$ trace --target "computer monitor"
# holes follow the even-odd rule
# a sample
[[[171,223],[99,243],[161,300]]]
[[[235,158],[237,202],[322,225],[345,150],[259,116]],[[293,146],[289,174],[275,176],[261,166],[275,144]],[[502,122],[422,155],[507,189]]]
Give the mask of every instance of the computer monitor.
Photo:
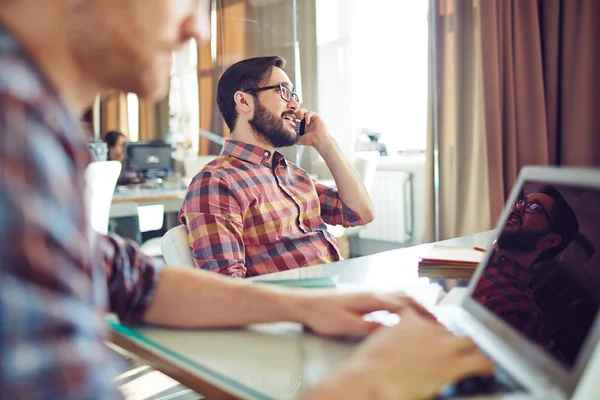
[[[163,176],[167,170],[172,169],[172,159],[171,155],[172,151],[171,145],[163,142],[129,142],[126,146],[127,169],[142,174],[146,177],[151,176]]]

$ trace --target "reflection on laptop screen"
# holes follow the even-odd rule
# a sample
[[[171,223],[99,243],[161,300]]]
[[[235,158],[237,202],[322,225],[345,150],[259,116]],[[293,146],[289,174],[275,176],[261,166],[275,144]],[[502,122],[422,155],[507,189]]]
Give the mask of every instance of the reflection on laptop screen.
[[[504,224],[485,268],[479,278],[473,293],[473,298],[525,336],[543,348],[567,368],[573,366],[598,313],[600,302],[600,190],[570,185],[560,185],[550,186],[534,182],[525,182],[522,192]]]

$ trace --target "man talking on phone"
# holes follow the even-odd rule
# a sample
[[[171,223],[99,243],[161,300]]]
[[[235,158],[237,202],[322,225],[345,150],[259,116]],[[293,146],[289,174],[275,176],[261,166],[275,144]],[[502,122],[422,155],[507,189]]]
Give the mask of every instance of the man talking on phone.
[[[241,278],[342,260],[336,239],[327,231],[326,224],[348,227],[367,224],[374,219],[373,206],[363,182],[345,158],[335,140],[318,114],[300,107],[300,101],[289,78],[284,71],[285,61],[279,56],[253,58],[241,61],[228,68],[218,83],[217,100],[220,111],[231,132],[231,140],[226,141],[221,155],[204,167],[193,179],[180,212],[180,220],[188,229],[188,238],[195,264],[199,268]],[[276,148],[296,145],[313,146],[324,159],[336,183],[336,188],[328,187],[312,180],[306,171],[288,161]]]

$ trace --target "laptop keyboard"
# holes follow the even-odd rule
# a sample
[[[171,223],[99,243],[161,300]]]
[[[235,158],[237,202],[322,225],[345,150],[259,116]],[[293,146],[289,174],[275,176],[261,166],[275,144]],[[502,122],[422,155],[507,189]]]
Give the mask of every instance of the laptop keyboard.
[[[442,390],[437,399],[446,399],[458,397],[463,397],[467,398],[471,396],[498,394],[505,394],[521,392],[525,393],[527,390],[521,385],[505,370],[495,363],[495,370],[493,375],[489,376],[475,376],[465,379],[454,384],[445,386]],[[458,335],[465,334],[452,320],[445,321],[444,318],[439,318],[440,322],[446,326],[450,331]]]
[[[466,397],[482,395],[501,394],[505,394],[521,392],[526,392],[526,389],[519,384],[504,371],[497,368],[493,376],[476,376],[468,378],[451,385],[444,387],[437,399],[446,399],[458,397]]]

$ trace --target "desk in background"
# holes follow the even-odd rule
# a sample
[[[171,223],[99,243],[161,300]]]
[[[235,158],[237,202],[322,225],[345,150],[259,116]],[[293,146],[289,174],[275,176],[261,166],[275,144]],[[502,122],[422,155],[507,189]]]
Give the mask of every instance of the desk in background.
[[[114,218],[137,215],[129,205],[135,202],[138,206],[155,205],[160,204],[164,205],[164,212],[178,212],[185,197],[187,188],[173,189],[155,188],[157,189],[143,188],[118,188],[113,197],[110,213],[110,217]]]
[[[244,329],[212,330],[179,330],[143,327],[129,327],[112,322],[113,342],[117,345],[149,362],[153,366],[196,392],[211,398],[276,399],[294,399],[299,397],[303,391],[321,381],[329,371],[349,357],[356,344],[342,341],[327,340],[305,332],[300,324],[284,323],[254,325]],[[298,269],[257,277],[261,280],[275,280],[320,277],[329,277],[337,283],[338,287],[358,285],[365,289],[395,286],[399,288],[427,287],[433,280],[418,277],[418,258],[432,246],[427,244],[324,265]],[[439,242],[445,245],[487,247],[495,234],[491,231],[480,234]],[[454,280],[435,280],[448,288],[459,283]]]
[[[146,188],[131,186],[118,187],[113,196],[112,204],[109,217],[114,218],[138,215],[131,211],[131,207],[120,207],[120,205],[130,203],[136,203],[140,206],[163,204],[165,208],[165,213],[172,212],[178,212],[185,197],[187,189],[187,186],[176,189],[154,188]],[[329,186],[335,187],[335,181],[331,180],[320,180],[318,181]],[[184,178],[185,181],[188,185],[192,178]]]

